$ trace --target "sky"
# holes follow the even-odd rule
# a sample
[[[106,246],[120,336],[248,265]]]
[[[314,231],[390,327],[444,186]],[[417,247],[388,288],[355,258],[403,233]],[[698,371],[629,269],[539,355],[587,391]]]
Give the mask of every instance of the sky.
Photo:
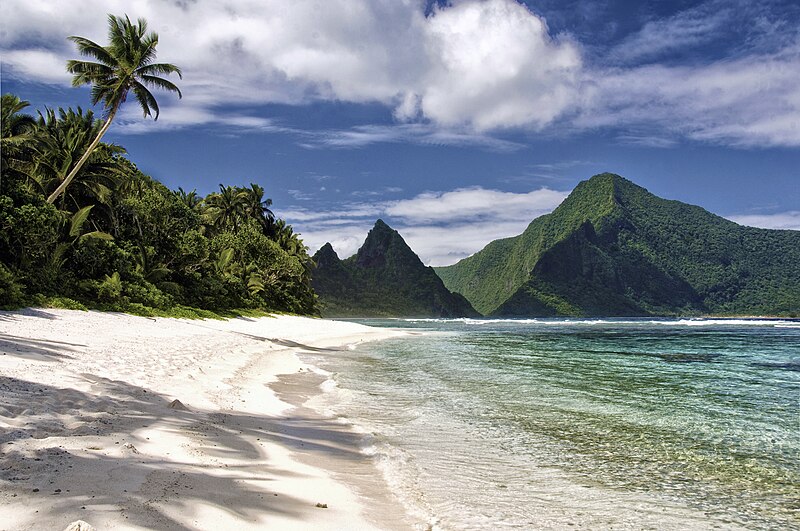
[[[156,92],[161,110],[158,120],[146,119],[133,99],[126,103],[103,141],[121,144],[140,169],[169,186],[206,194],[226,185],[262,184],[275,212],[294,226],[312,252],[329,240],[341,258],[353,255],[378,217],[396,228],[427,265],[448,265],[479,250],[491,240],[520,234],[532,219],[553,210],[579,182],[605,170],[622,175],[662,197],[699,205],[714,213],[750,226],[800,230],[800,4],[795,0],[639,0],[291,0],[78,0],[67,3],[51,0],[4,0],[0,5],[0,86],[30,102],[32,112],[58,106],[91,108],[88,88],[73,88],[64,62],[79,57],[68,36],[78,35],[106,45],[107,13],[145,18],[159,37],[158,60],[180,66],[182,99]]]

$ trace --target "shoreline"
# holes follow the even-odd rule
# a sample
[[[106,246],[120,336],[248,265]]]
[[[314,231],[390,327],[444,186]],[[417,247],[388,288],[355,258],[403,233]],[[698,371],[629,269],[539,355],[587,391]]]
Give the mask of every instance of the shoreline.
[[[333,352],[355,343],[391,337],[403,333],[346,322],[286,316],[197,321],[66,310],[27,309],[16,312],[0,312],[0,453],[4,457],[0,477],[0,529],[63,529],[78,519],[101,529],[261,528],[266,525],[282,529],[408,529],[416,524],[391,492],[377,467],[359,447],[363,437],[351,426],[302,405],[320,392],[321,378],[298,354],[304,350]]]

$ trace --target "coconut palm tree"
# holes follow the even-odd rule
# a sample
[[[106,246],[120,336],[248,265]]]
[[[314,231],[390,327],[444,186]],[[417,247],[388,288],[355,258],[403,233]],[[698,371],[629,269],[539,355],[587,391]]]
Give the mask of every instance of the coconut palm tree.
[[[57,114],[53,109],[45,109],[44,113],[40,112],[34,139],[33,148],[36,154],[30,172],[42,192],[46,195],[59,185],[76,160],[80,158],[102,126],[102,122],[95,120],[92,111],[84,112],[79,106],[76,112],[71,108],[65,110],[60,107]],[[125,172],[125,167],[119,163],[119,155],[126,153],[124,148],[112,144],[100,143],[94,150],[75,179],[73,185],[68,192],[60,196],[59,207],[71,211],[76,211],[90,204],[100,204],[107,208],[113,191],[117,186]]]
[[[53,204],[70,183],[96,147],[110,126],[121,105],[131,90],[143,111],[144,117],[153,115],[156,120],[159,115],[159,106],[149,88],[158,88],[182,95],[177,86],[168,80],[159,76],[175,73],[182,78],[181,70],[176,65],[165,63],[154,63],[158,38],[156,33],[147,31],[147,22],[141,18],[134,25],[127,16],[119,17],[108,14],[110,44],[101,46],[86,38],[77,36],[69,37],[77,46],[82,55],[94,58],[99,62],[71,60],[67,62],[67,71],[73,75],[72,86],[91,85],[91,98],[94,105],[102,102],[105,113],[105,122],[94,140],[59,186],[46,200]]]
[[[2,185],[2,178],[6,173],[18,175],[27,175],[20,168],[30,162],[30,145],[36,126],[35,118],[27,114],[23,114],[20,112],[31,104],[27,101],[21,100],[16,95],[8,94],[3,94],[1,99],[0,108],[1,113],[0,122],[2,130],[0,137],[0,153],[2,160],[0,164],[0,185]]]
[[[2,115],[0,122],[2,126],[2,147],[4,149],[20,142],[20,139],[35,128],[35,120],[31,115],[21,114],[21,111],[30,105],[29,101],[21,100],[18,96],[11,94],[3,94],[1,98],[0,109]]]
[[[264,199],[264,188],[257,184],[251,183],[249,188],[241,188],[241,191],[244,203],[244,209],[247,215],[260,223],[266,235],[269,231],[269,229],[274,222],[275,218],[274,214],[269,208],[272,204],[272,200],[269,198]]]
[[[238,232],[239,221],[243,217],[245,210],[245,199],[240,189],[232,186],[225,186],[219,184],[220,192],[209,194],[205,199],[205,203],[208,207],[205,214],[211,222],[214,227],[224,230],[232,229],[234,233]]]
[[[202,202],[202,198],[197,193],[195,189],[187,193],[182,187],[179,187],[177,192],[173,192],[178,199],[191,210],[196,210]]]

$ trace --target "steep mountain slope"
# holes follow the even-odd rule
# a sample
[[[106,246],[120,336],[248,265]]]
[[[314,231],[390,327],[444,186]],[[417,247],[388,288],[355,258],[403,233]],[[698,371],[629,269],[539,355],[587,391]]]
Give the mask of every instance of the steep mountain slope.
[[[384,316],[447,317],[467,317],[479,315],[462,295],[449,292],[433,269],[424,265],[399,234],[379,219],[355,256],[341,261],[330,244],[325,244],[313,257],[317,267],[313,275],[312,284],[318,295],[323,316],[344,316],[361,317]]]
[[[800,232],[746,228],[692,205],[661,199],[618,175],[606,173],[580,183],[568,198],[552,213],[534,220],[520,236],[492,242],[478,253],[454,265],[436,269],[448,289],[462,293],[481,313],[497,315],[664,315],[710,313],[719,314],[795,314],[800,312]]]

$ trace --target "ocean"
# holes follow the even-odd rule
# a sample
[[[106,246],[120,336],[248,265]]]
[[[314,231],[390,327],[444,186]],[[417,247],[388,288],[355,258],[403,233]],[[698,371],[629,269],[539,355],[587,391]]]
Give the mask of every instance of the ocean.
[[[409,336],[361,345],[335,355],[309,353],[310,360],[330,377],[312,406],[353,423],[364,435],[364,451],[372,455],[393,491],[425,529],[800,529],[800,322],[795,320],[559,319],[493,320],[394,319],[357,321],[368,325],[407,329]]]

